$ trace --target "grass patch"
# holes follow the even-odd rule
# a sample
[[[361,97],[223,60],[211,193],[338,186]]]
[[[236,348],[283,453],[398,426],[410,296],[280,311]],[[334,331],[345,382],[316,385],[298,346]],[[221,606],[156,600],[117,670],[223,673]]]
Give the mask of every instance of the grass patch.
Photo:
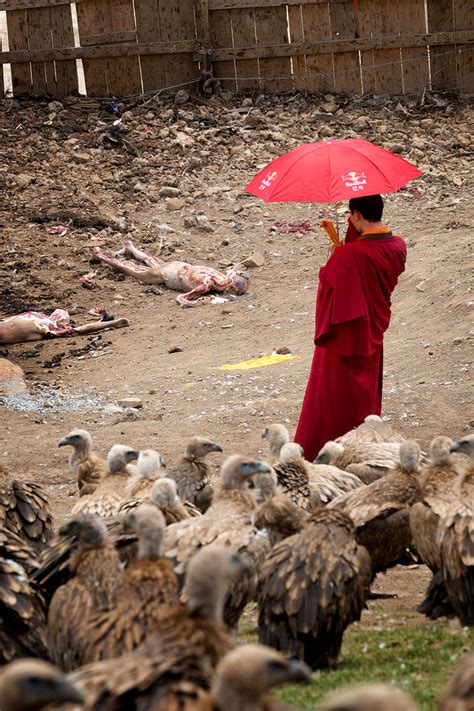
[[[305,708],[312,708],[330,692],[338,688],[359,683],[380,682],[392,684],[406,691],[419,705],[421,711],[435,711],[443,688],[456,662],[474,648],[474,630],[455,628],[441,621],[434,623],[425,623],[408,627],[368,628],[361,625],[352,625],[346,633],[338,665],[334,670],[314,673],[312,685],[308,687],[298,686],[286,686],[275,694],[277,700]],[[239,636],[242,641],[256,642],[255,618],[245,615]]]

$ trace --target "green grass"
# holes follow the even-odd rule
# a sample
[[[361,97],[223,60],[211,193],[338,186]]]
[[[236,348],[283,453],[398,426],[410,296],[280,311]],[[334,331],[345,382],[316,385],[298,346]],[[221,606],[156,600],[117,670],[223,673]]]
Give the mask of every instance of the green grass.
[[[305,708],[312,708],[330,692],[340,687],[359,683],[380,682],[393,684],[407,692],[419,705],[421,711],[435,711],[442,690],[456,662],[474,648],[474,629],[469,630],[451,626],[440,621],[435,623],[424,623],[407,626],[399,625],[385,629],[354,625],[346,632],[337,668],[333,670],[314,673],[312,686],[287,686],[278,691],[275,696],[278,700]],[[256,642],[255,623],[250,614],[243,621],[239,636],[244,642]]]

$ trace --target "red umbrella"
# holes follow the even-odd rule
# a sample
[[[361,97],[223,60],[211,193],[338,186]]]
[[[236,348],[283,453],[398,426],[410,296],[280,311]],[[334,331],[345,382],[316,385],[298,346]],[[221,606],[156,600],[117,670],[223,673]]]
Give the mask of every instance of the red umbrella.
[[[409,162],[385,149],[370,142],[360,139],[345,139],[303,144],[273,161],[265,168],[246,186],[245,191],[259,197],[267,202],[334,202],[358,196],[395,192],[406,183],[423,174]]]

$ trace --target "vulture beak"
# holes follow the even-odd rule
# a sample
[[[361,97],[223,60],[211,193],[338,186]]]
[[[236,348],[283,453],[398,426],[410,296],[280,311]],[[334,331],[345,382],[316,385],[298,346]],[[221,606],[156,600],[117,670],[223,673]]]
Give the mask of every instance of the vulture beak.
[[[257,461],[256,464],[256,472],[261,473],[272,473],[272,468],[265,462],[261,461]]]
[[[212,443],[211,450],[211,451],[220,452],[221,452],[222,454],[223,450],[222,446],[217,443]]]
[[[461,442],[455,441],[450,447],[450,453],[461,452],[465,451],[464,444],[465,443]]]
[[[305,664],[299,662],[295,659],[291,659],[288,663],[288,681],[296,683],[312,684],[311,671]]]
[[[66,677],[58,680],[57,687],[57,697],[58,701],[83,705],[85,702],[85,696],[83,692]]]
[[[139,450],[132,450],[125,453],[125,459],[127,463],[129,463],[138,459],[140,452]]]
[[[66,446],[70,444],[70,441],[69,436],[64,436],[66,437],[61,438],[58,443],[58,447],[61,447]]]

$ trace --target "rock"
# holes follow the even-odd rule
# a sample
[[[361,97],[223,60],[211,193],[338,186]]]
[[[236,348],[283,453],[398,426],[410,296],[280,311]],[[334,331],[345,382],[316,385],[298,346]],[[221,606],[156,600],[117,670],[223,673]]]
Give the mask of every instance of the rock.
[[[262,267],[265,263],[265,259],[263,254],[259,252],[256,252],[250,256],[246,258],[242,261],[242,265],[246,268],[258,267]]]
[[[127,398],[123,398],[116,403],[121,407],[126,408],[132,408],[139,409],[143,408],[143,402],[140,398],[136,397],[131,397]]]
[[[287,355],[291,354],[291,350],[287,347],[281,347],[276,350],[276,354]]]
[[[23,189],[27,188],[35,179],[34,177],[28,174],[23,173],[19,173],[15,178],[15,181],[18,188]]]
[[[168,348],[168,352],[169,354],[181,352],[184,350],[182,348],[176,345],[174,345]]]
[[[211,233],[209,232],[214,232],[214,228],[212,226],[209,222],[207,215],[198,215],[196,218],[197,228],[201,231]]]
[[[321,109],[323,111],[326,113],[332,114],[336,112],[338,110],[338,106],[336,105],[334,101],[326,101],[326,102],[322,104]]]
[[[176,198],[170,197],[165,199],[166,204],[168,210],[173,211],[181,210],[186,204],[186,200],[182,198],[174,197]]]
[[[182,105],[188,102],[190,98],[190,96],[188,92],[184,90],[179,90],[176,94],[174,98],[174,104],[177,105]]]
[[[189,229],[197,227],[197,220],[195,216],[186,216],[184,219],[183,224],[185,228]]]
[[[4,358],[0,358],[0,395],[17,395],[27,392],[27,387],[24,373],[21,367]]]
[[[175,187],[169,186],[162,186],[164,187],[160,188],[159,193],[158,192],[159,197],[178,197],[181,193],[180,189]]]
[[[319,136],[324,137],[332,137],[334,134],[334,129],[327,125],[322,125],[318,130],[318,132]]]
[[[146,188],[145,184],[139,181],[133,186],[134,193],[135,192],[143,192],[147,189]]]
[[[415,289],[423,293],[426,289],[426,280],[424,280],[422,281],[416,285]]]
[[[362,130],[367,130],[371,128],[371,124],[368,119],[364,116],[359,116],[356,120],[352,122],[352,128],[357,131]]]
[[[244,108],[248,108],[253,106],[253,102],[251,98],[249,97],[245,97],[240,105]]]
[[[78,151],[73,150],[69,154],[71,158],[75,161],[79,163],[86,163],[90,161],[91,160],[91,156],[90,154],[85,152],[86,151]]]
[[[64,110],[64,107],[62,103],[58,101],[53,101],[49,103],[47,107],[49,112],[52,113],[58,113]]]

